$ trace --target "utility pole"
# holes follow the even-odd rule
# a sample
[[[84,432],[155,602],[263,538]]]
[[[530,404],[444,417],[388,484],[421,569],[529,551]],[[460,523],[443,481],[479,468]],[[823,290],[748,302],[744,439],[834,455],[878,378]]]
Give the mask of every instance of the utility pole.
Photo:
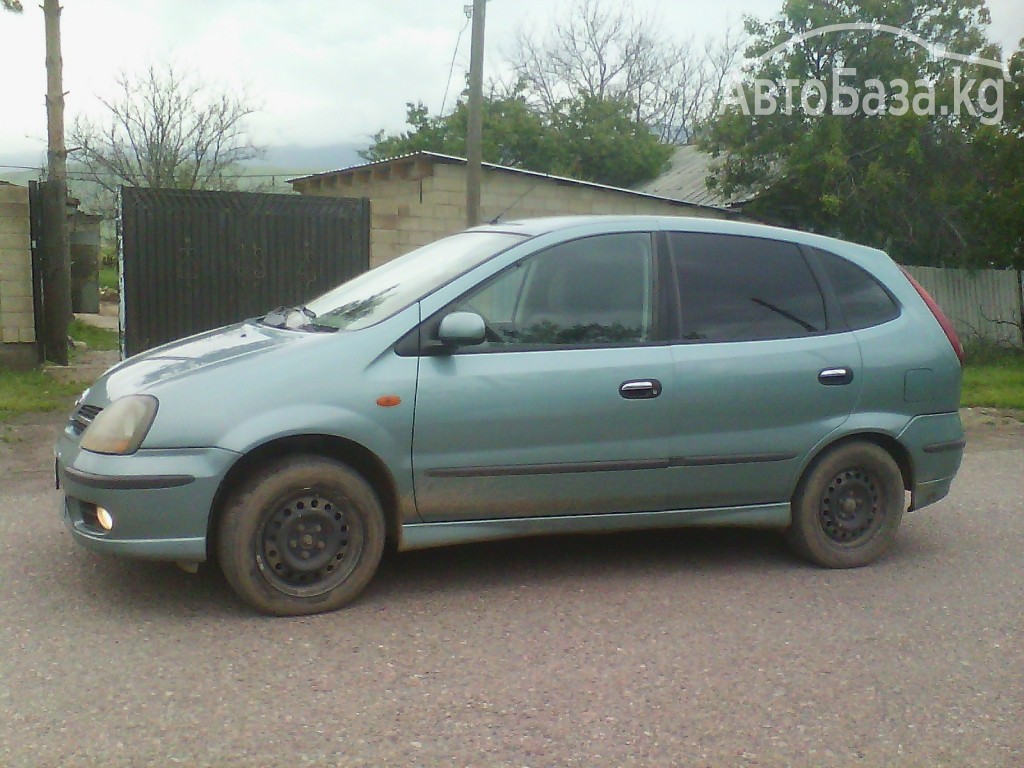
[[[44,198],[43,274],[44,278],[43,345],[46,358],[61,365],[68,365],[67,330],[71,315],[70,279],[70,249],[67,216],[67,198],[66,149],[64,139],[64,101],[60,25],[61,7],[58,0],[44,0],[45,40],[47,80],[48,166],[48,183],[45,187]]]
[[[467,137],[466,143],[467,157],[466,190],[466,214],[467,226],[471,227],[479,224],[482,170],[482,96],[484,47],[485,13],[486,0],[473,0],[472,13],[472,31],[469,85]]]

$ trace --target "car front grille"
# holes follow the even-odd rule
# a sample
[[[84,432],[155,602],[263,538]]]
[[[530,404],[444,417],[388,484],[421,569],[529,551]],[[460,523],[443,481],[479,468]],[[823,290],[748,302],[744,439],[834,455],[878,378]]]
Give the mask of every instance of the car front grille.
[[[73,432],[77,435],[81,435],[103,409],[101,407],[93,405],[82,405],[72,416],[70,420],[70,425]]]

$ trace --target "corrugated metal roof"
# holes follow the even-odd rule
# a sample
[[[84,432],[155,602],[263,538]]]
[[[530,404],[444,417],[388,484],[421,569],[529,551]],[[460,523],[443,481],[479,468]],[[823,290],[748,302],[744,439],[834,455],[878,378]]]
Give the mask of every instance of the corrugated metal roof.
[[[713,208],[719,211],[728,211],[725,207],[714,202],[696,202],[682,197],[665,194],[646,189],[646,185],[638,189],[629,189],[555,175],[506,166],[484,162],[481,166],[487,169],[530,176],[550,180],[560,184],[599,189],[659,200],[677,205],[704,208]],[[427,151],[421,151],[383,160],[370,162],[341,169],[309,175],[287,180],[290,184],[384,166],[396,162],[405,162],[419,158],[439,163],[456,164],[466,164],[465,158]]]
[[[638,190],[660,197],[684,201],[697,205],[726,208],[748,202],[753,195],[737,195],[731,198],[726,198],[719,193],[708,189],[706,179],[711,173],[710,166],[713,159],[710,154],[701,151],[694,145],[686,145],[677,148],[671,160],[671,168],[656,179],[639,186]]]

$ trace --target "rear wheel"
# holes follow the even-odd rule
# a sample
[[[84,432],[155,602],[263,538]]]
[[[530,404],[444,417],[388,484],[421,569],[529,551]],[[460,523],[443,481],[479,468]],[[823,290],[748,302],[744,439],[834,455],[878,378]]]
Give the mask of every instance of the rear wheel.
[[[229,503],[220,522],[218,549],[221,567],[230,585],[245,601],[261,612],[276,615],[302,615],[334,610],[353,600],[371,579],[382,556],[386,528],[380,502],[367,482],[357,473],[342,463],[319,457],[298,457],[278,463],[244,483]]]
[[[903,480],[899,467],[886,451],[873,443],[855,442],[837,447],[820,458],[805,474],[792,501],[792,522],[785,535],[792,548],[806,558],[822,566],[832,568],[851,568],[865,566],[875,561],[892,545],[901,520],[905,504]]]

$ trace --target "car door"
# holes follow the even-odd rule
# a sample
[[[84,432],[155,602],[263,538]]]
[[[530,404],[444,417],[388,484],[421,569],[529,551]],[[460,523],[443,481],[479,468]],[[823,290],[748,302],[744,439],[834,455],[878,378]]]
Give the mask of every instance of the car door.
[[[786,501],[810,451],[850,416],[862,384],[860,349],[853,334],[845,330],[798,245],[783,241],[721,234],[671,233],[668,237],[678,301],[679,334],[671,348],[674,368],[670,419],[680,427],[672,450],[669,489],[672,506],[679,508],[725,507]]]
[[[650,232],[594,236],[563,243],[526,257],[422,324],[422,335],[429,337],[443,315],[459,310],[479,313],[488,325],[488,342],[442,354],[426,354],[420,359],[413,440],[414,481],[417,508],[424,521],[440,521],[638,511],[663,508],[668,452],[672,438],[665,395],[674,367],[670,347],[662,341],[655,305],[656,266]]]

